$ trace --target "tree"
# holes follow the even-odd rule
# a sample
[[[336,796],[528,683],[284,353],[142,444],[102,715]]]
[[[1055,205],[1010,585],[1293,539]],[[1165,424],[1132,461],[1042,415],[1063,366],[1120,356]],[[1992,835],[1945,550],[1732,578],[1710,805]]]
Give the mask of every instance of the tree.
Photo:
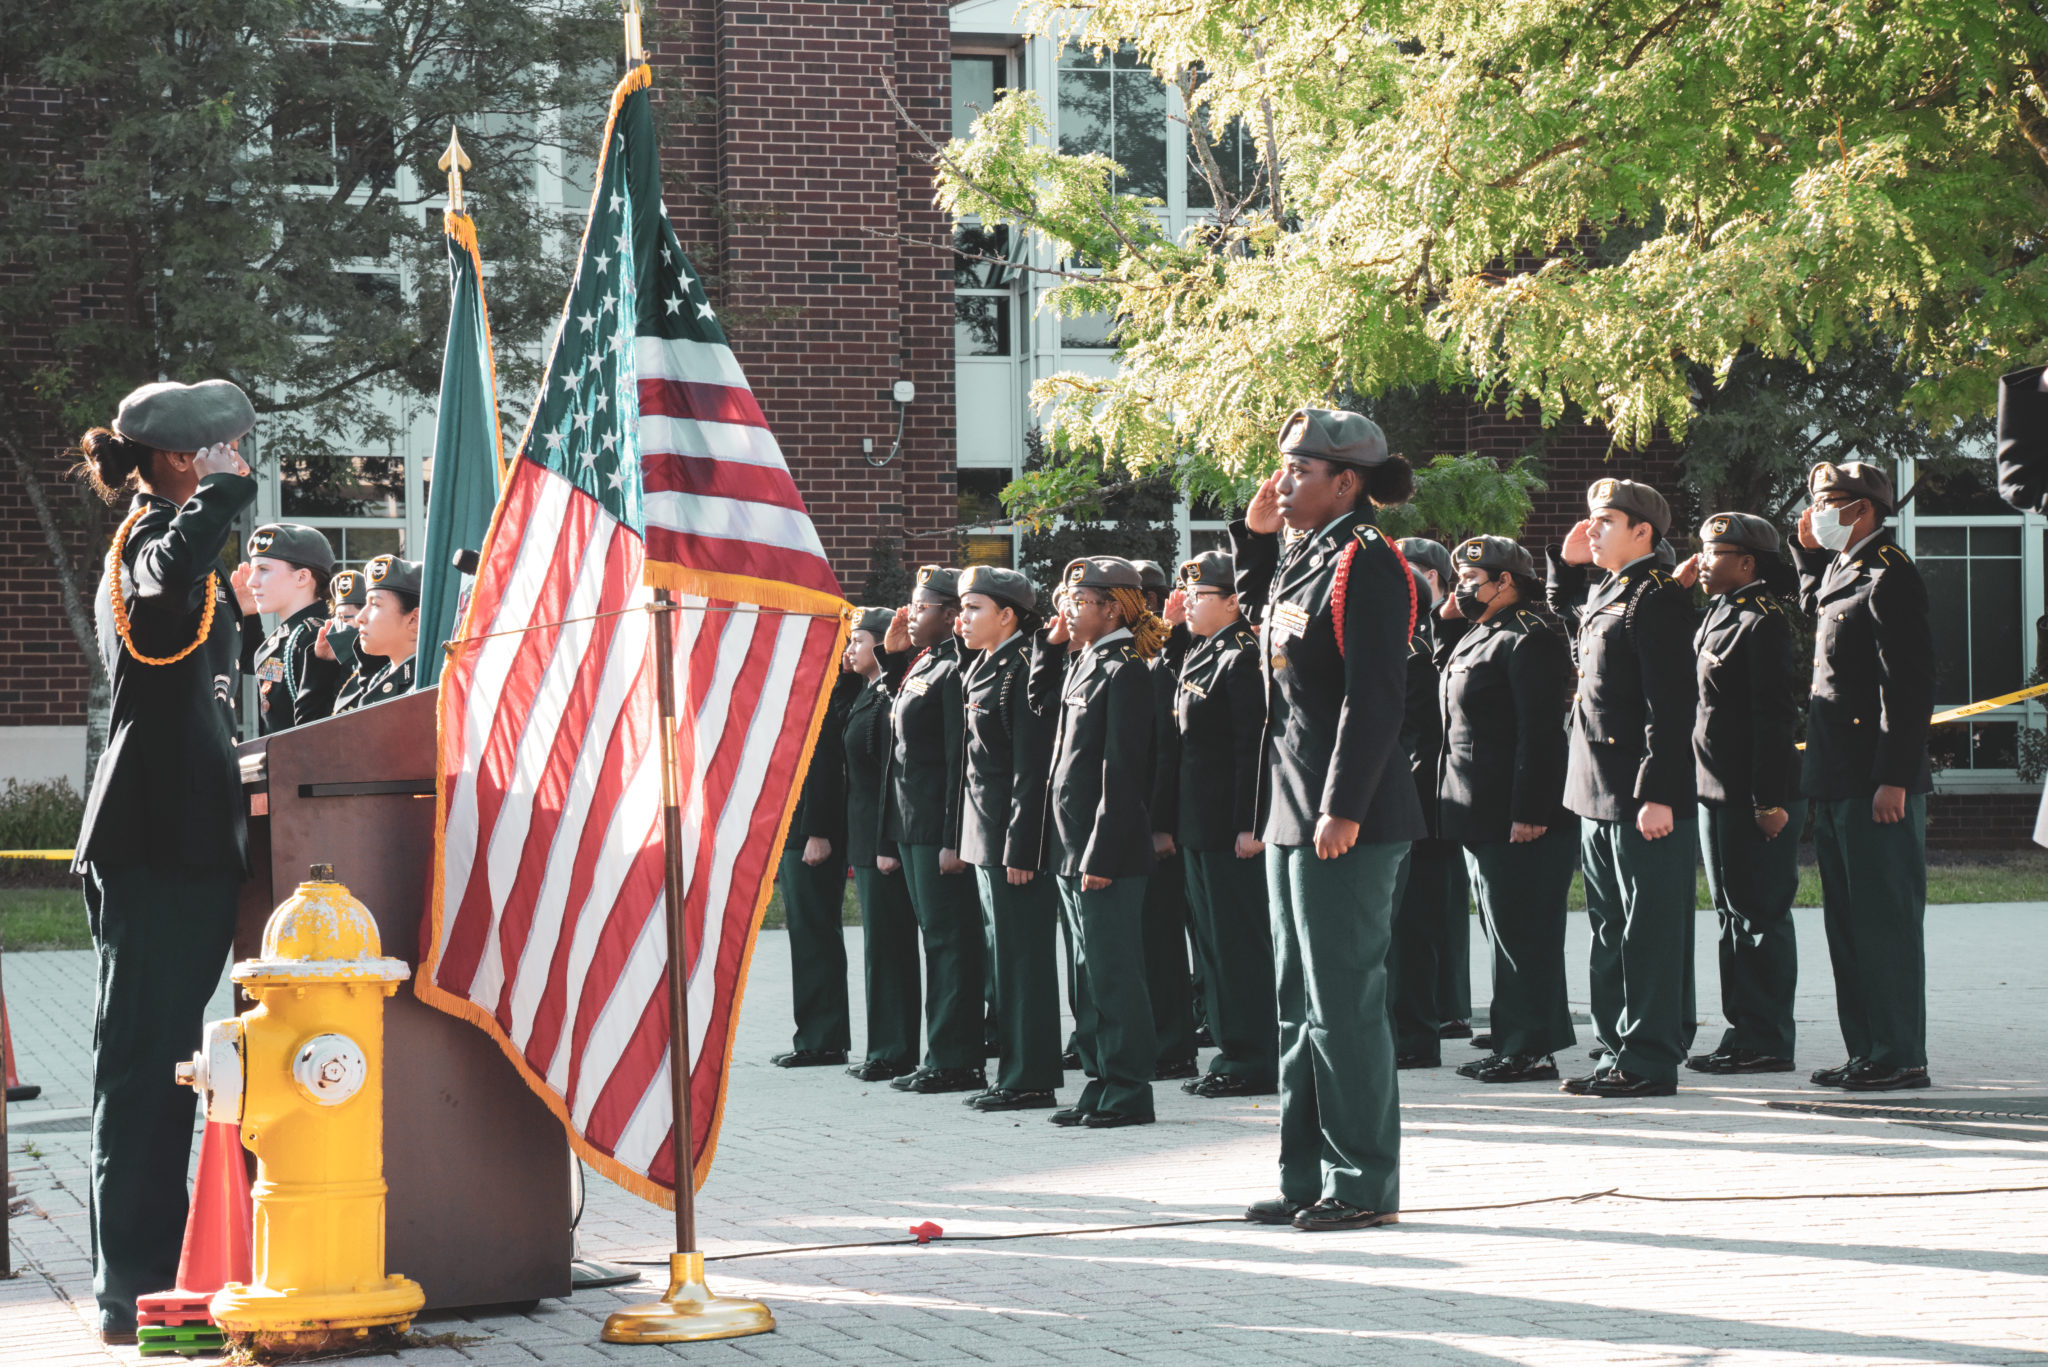
[[[1056,517],[1048,509],[1026,522],[1018,567],[1038,586],[1041,611],[1051,611],[1051,593],[1061,572],[1075,558],[1098,555],[1155,560],[1172,575],[1176,568],[1178,537],[1173,525],[1176,488],[1163,472],[1137,479],[1113,463],[1106,466],[1098,457],[1059,461],[1065,492]],[[1041,428],[1034,427],[1025,433],[1025,480],[1057,460]]]
[[[1313,0],[1281,8],[1245,0],[1104,0],[1086,10],[1087,43],[1128,43],[1181,98],[1198,154],[1219,128],[1247,128],[1258,143],[1261,186],[1217,222],[1170,241],[1143,201],[1114,193],[1114,162],[1052,150],[1034,96],[1009,93],[937,157],[939,201],[956,215],[1014,224],[1046,244],[1068,279],[1051,297],[1062,312],[1112,311],[1122,368],[1113,378],[1051,375],[1035,391],[1053,434],[1084,434],[1136,470],[1193,465],[1237,478],[1269,460],[1271,433],[1303,401],[1436,383],[1556,419],[1581,410],[1629,446],[1688,431],[1701,395],[1728,381],[1745,357],[1812,368],[1865,348],[1892,355],[1913,417],[1936,428],[1988,409],[1999,371],[2048,349],[2048,266],[2036,248],[2048,191],[2048,23],[2022,0],[1927,0],[1914,6],[1771,0],[1565,0],[1553,5],[1474,5],[1465,0]],[[1043,0],[1035,11],[1049,28],[1073,20]]]

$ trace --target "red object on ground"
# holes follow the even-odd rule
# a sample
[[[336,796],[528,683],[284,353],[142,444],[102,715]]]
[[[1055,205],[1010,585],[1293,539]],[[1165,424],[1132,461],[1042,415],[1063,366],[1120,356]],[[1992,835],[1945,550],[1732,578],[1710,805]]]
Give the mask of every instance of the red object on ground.
[[[919,1244],[924,1244],[943,1236],[943,1228],[934,1222],[927,1221],[909,1228],[908,1232],[914,1236]]]
[[[138,1322],[144,1325],[214,1324],[207,1305],[213,1293],[229,1282],[247,1283],[251,1277],[253,1202],[237,1125],[214,1121],[205,1126],[197,1176],[181,1253],[177,1287],[170,1291],[137,1298]]]
[[[40,1086],[22,1085],[18,1075],[12,1039],[5,1006],[4,991],[0,991],[0,1057],[4,1057],[4,1096],[7,1101],[21,1101],[32,1100],[40,1095]]]

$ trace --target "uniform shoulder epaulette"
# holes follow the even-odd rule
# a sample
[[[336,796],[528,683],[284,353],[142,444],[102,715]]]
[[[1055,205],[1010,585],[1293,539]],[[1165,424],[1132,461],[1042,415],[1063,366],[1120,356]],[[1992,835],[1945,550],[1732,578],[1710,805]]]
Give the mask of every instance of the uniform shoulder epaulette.
[[[1889,543],[1877,548],[1876,554],[1882,565],[1908,565],[1912,563],[1910,556],[1901,548],[1894,544]]]
[[[1355,535],[1361,544],[1370,545],[1382,539],[1378,529],[1370,524],[1355,527]]]
[[[1517,608],[1515,621],[1525,629],[1539,629],[1544,625],[1541,619],[1532,612],[1525,608]]]

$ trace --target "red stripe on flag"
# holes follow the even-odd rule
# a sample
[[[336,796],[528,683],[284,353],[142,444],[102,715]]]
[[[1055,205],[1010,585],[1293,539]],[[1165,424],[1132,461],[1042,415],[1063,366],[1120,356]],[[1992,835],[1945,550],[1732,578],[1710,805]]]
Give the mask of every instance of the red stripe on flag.
[[[642,463],[643,487],[648,493],[675,492],[770,505],[805,514],[806,507],[789,473],[781,468],[664,452],[643,453]]]
[[[748,389],[702,382],[651,378],[642,378],[638,381],[640,414],[761,427],[768,425],[755,397]]]
[[[686,568],[784,582],[839,596],[839,586],[827,560],[806,552],[727,538],[710,537],[649,525],[644,531],[649,561],[676,564]]]

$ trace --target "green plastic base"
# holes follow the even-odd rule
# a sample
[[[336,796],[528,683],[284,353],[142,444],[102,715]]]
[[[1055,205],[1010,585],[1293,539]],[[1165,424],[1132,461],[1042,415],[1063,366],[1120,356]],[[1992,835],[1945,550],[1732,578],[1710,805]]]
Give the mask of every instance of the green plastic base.
[[[137,1329],[138,1350],[142,1355],[167,1354],[217,1353],[225,1350],[226,1340],[221,1331],[213,1326],[188,1325],[175,1327],[157,1326],[143,1326]]]

